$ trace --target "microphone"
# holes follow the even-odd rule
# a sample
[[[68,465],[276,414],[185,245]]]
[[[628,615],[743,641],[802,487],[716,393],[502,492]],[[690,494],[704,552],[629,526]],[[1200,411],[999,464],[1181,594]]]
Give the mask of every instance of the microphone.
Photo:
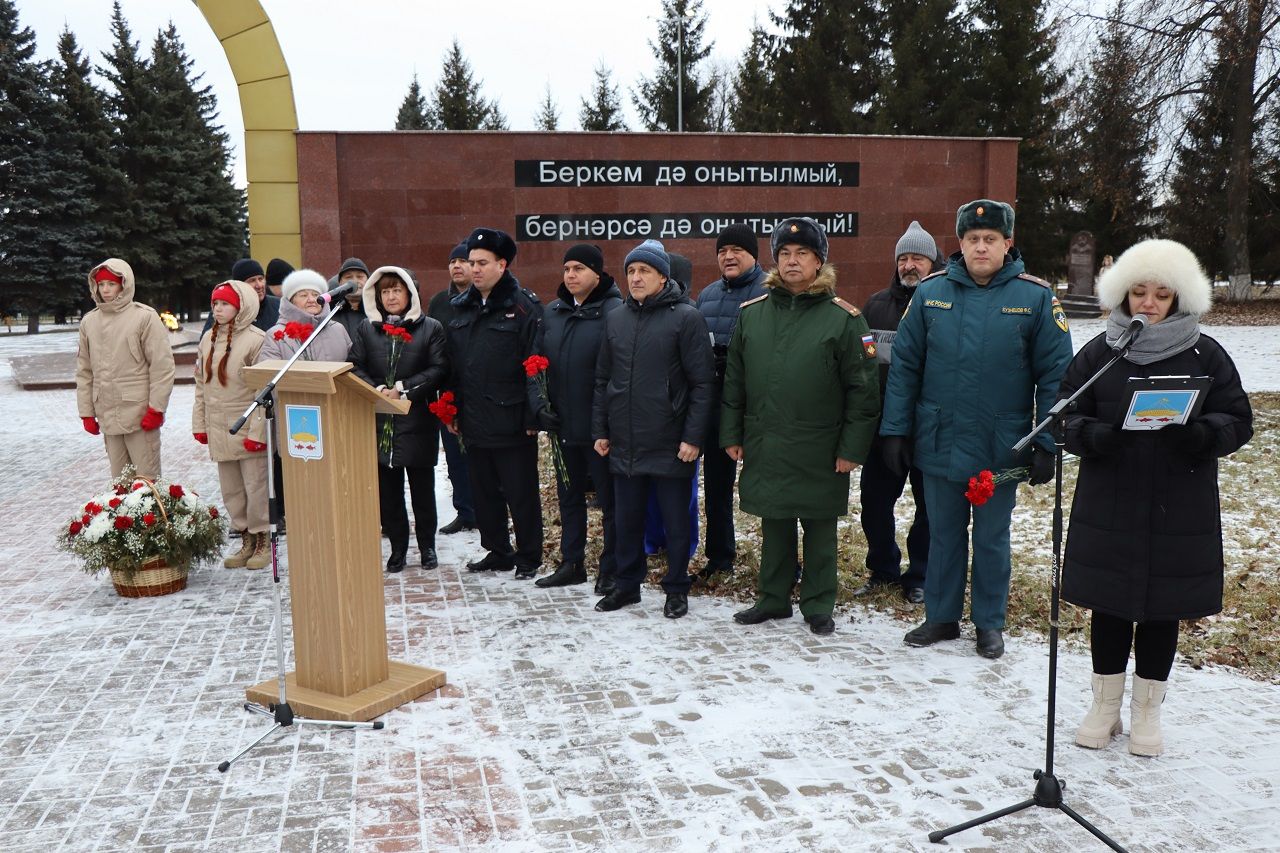
[[[330,304],[334,299],[341,298],[355,291],[357,287],[357,283],[352,280],[320,295],[316,300],[324,304]]]
[[[1124,353],[1136,342],[1143,331],[1150,323],[1145,315],[1139,314],[1132,318],[1127,328],[1112,348],[1115,353]]]

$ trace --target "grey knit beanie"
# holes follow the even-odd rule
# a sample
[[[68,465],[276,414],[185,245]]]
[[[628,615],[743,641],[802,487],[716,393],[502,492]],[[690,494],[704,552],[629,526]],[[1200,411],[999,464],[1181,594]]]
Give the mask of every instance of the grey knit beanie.
[[[920,226],[919,222],[913,220],[905,232],[897,242],[895,250],[895,259],[909,253],[923,256],[933,260],[938,260],[939,252],[935,239]]]
[[[624,271],[634,262],[642,262],[657,270],[665,278],[670,278],[670,259],[662,243],[658,240],[648,239],[630,251],[625,258],[623,267]]]

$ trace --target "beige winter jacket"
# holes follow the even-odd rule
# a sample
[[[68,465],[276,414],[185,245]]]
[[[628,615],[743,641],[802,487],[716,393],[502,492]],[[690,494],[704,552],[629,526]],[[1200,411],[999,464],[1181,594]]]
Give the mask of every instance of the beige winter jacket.
[[[265,455],[246,450],[243,443],[246,438],[265,444],[265,421],[260,407],[236,435],[231,435],[228,430],[253,400],[255,392],[243,378],[243,369],[256,363],[265,339],[265,332],[252,325],[258,313],[259,301],[252,287],[240,281],[227,281],[240,297],[240,309],[231,325],[230,336],[228,327],[216,324],[201,338],[195,368],[195,393],[192,417],[192,432],[208,434],[208,448],[213,462],[225,462]],[[227,351],[230,337],[230,350],[226,364],[226,386],[221,384],[218,377],[218,366]]]
[[[174,380],[174,359],[167,331],[155,309],[134,301],[135,279],[130,265],[123,260],[111,258],[94,267],[87,276],[91,296],[97,307],[82,318],[79,328],[79,346],[76,375],[78,415],[82,418],[96,418],[104,435],[119,435],[137,431],[148,407],[163,413],[167,408]],[[101,301],[93,276],[103,266],[123,278],[123,288],[117,298],[108,303]]]

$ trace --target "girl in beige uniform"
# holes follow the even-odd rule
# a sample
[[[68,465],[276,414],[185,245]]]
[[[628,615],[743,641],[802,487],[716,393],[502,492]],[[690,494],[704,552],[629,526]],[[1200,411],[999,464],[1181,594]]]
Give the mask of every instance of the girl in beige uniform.
[[[94,267],[87,276],[91,296],[97,307],[81,318],[76,376],[78,414],[87,433],[103,436],[113,478],[118,477],[126,464],[132,464],[139,476],[154,480],[160,476],[160,430],[173,386],[174,360],[167,331],[154,308],[133,301],[135,285],[133,269],[123,260],[111,258]]]
[[[254,399],[255,393],[243,377],[243,368],[256,362],[266,334],[253,325],[260,304],[254,289],[241,281],[226,281],[215,288],[211,297],[214,324],[201,340],[195,370],[195,397],[191,427],[195,440],[208,446],[211,458],[216,461],[224,504],[235,529],[244,531],[240,549],[223,560],[227,568],[263,568],[269,565],[267,470],[264,417],[258,409],[236,436],[229,433],[230,427]]]

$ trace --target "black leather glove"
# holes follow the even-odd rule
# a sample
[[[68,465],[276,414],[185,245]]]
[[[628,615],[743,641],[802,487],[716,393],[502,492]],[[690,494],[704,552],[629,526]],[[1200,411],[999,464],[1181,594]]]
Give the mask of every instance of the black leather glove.
[[[1034,486],[1042,485],[1051,481],[1055,475],[1055,455],[1037,446],[1033,448],[1030,467],[1029,485]]]
[[[910,470],[913,459],[913,448],[910,439],[904,436],[884,436],[882,440],[881,452],[883,460],[888,468],[897,476],[905,476]]]
[[[1169,447],[1183,454],[1193,457],[1201,457],[1207,452],[1213,442],[1213,432],[1203,421],[1193,421],[1187,424],[1176,424],[1165,427],[1160,430],[1161,440]]]
[[[561,422],[559,416],[546,407],[542,407],[537,413],[536,418],[538,426],[543,431],[554,434],[558,433],[561,428]]]
[[[1122,437],[1122,432],[1117,428],[1111,425],[1095,421],[1085,424],[1081,429],[1081,441],[1087,451],[1095,455],[1109,455],[1120,449]]]

